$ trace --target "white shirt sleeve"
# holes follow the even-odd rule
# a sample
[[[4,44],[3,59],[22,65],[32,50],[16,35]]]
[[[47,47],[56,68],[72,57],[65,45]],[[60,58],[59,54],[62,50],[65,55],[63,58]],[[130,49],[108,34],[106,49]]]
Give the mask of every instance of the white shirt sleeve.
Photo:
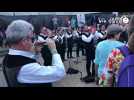
[[[67,33],[66,31],[64,35],[65,37],[66,39],[67,37]]]
[[[22,66],[22,67],[18,75],[17,80],[21,83],[46,83],[53,82],[57,81],[61,79],[66,75],[64,65],[62,62],[61,58],[59,54],[54,54],[52,57],[52,66],[41,66],[40,64],[36,63],[32,63]]]
[[[64,37],[64,35],[62,35],[61,38],[62,40]]]
[[[76,34],[75,34],[77,38],[79,37],[79,33],[77,31]]]
[[[69,38],[69,36],[70,35],[66,34],[66,37]]]
[[[53,39],[56,40],[58,38],[57,34],[56,37],[55,35]]]
[[[103,38],[103,36],[100,32],[96,32],[95,36],[98,38]]]
[[[91,42],[91,41],[94,37],[95,36],[91,34],[89,37],[87,37],[84,35],[82,35],[82,39],[83,41],[88,43]]]

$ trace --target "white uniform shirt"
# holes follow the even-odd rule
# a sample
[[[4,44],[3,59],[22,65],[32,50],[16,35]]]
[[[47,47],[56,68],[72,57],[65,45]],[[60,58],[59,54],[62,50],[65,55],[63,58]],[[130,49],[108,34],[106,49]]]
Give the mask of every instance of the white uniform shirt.
[[[79,31],[74,31],[73,33],[75,37],[79,38],[80,36],[78,32]]]
[[[71,38],[73,36],[72,33],[70,34],[67,33],[66,36],[67,38]]]
[[[17,79],[20,83],[46,83],[53,82],[57,81],[61,79],[66,75],[64,65],[62,62],[61,58],[59,54],[53,54],[52,57],[52,66],[42,66],[39,64],[35,62],[36,63],[30,63],[22,66],[22,68],[21,68],[19,73]],[[33,53],[19,50],[9,49],[9,54],[12,55],[19,55],[35,59],[35,55]]]
[[[82,41],[87,42],[87,43],[91,42],[91,41],[94,37],[94,35],[92,34],[88,37],[87,37],[84,35],[82,35]]]

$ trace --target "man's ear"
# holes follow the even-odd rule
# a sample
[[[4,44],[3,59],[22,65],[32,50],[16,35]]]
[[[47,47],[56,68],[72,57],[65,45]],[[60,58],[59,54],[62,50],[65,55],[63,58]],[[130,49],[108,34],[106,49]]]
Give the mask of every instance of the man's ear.
[[[119,36],[120,37],[122,33],[120,31]]]
[[[22,46],[26,45],[27,41],[26,43],[27,40],[23,39],[25,40],[21,40],[20,45]]]
[[[121,33],[120,33],[116,35],[116,39],[120,39]]]

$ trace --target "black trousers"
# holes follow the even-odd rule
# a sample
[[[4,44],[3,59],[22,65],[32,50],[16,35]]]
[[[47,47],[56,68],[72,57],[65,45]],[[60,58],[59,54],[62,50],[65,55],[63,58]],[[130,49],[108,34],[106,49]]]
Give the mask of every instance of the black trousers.
[[[82,52],[82,55],[86,55],[86,52],[83,41],[81,39],[80,44],[80,48]]]
[[[72,41],[68,41],[68,46],[67,44],[68,49],[67,52],[67,56],[68,58],[72,57],[72,53],[73,43]]]
[[[60,55],[63,62],[65,60],[65,56],[66,46],[64,45],[66,45],[63,41],[63,43],[56,42],[56,45],[57,51]]]
[[[82,53],[82,55],[85,55],[85,50],[83,46],[81,47]]]
[[[82,55],[85,55],[85,50],[83,41],[81,39],[77,39],[76,44],[76,56],[79,57],[79,52],[82,51]]]
[[[95,65],[94,61],[95,57],[95,49],[96,49],[94,45],[92,48],[92,60],[91,58],[92,64],[92,76],[96,77],[95,76]]]
[[[77,39],[76,42],[76,56],[79,57],[79,52],[81,48],[81,44],[79,39]]]
[[[2,48],[3,44],[3,40],[4,39],[0,38],[0,45]]]
[[[65,58],[65,54],[66,48],[62,46],[61,53],[61,58],[64,62]]]
[[[89,76],[93,75],[91,76],[95,76],[95,70],[94,57],[94,50],[93,46],[90,46],[85,48],[86,50],[86,67],[87,75]],[[90,71],[91,66],[91,62],[92,64],[92,75]]]
[[[60,55],[63,62],[65,59],[65,53],[66,49],[64,44],[61,44],[58,49],[58,52]]]

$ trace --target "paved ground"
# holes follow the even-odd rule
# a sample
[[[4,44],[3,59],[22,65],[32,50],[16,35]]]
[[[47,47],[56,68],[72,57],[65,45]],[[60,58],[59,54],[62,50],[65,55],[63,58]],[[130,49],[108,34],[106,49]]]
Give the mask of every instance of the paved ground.
[[[53,86],[56,87],[97,87],[94,82],[86,84],[86,83],[80,81],[80,77],[81,75],[79,72],[78,74],[68,75],[64,77],[66,78],[63,78],[63,79],[59,81],[54,83]],[[86,57],[82,56],[78,58],[78,62],[79,61],[81,62],[77,64],[75,63],[77,59],[76,58],[74,59],[70,59],[70,63],[69,65],[69,60],[68,60],[64,62],[66,70],[70,67],[80,70],[82,72],[82,76],[85,76],[86,74],[85,59],[85,58]],[[2,72],[1,67],[0,69],[0,87],[7,87],[7,85]],[[3,58],[1,56],[0,58],[0,62],[1,62]],[[74,58],[75,57],[75,53],[73,53]]]
[[[3,75],[2,69],[0,67],[0,87],[7,87],[7,85],[5,79]]]
[[[68,75],[64,78],[62,78],[64,79],[60,81],[55,83],[54,84],[55,87],[61,87],[59,86],[66,87],[97,87],[94,82],[90,83],[91,84],[87,84],[85,83],[80,81],[81,74],[79,72],[78,74]],[[85,60],[82,59],[86,59],[84,57],[80,57],[79,60],[81,63],[77,64],[75,63],[76,59],[71,59],[70,62],[71,62],[70,66],[73,68],[77,69],[82,72],[82,76],[85,76],[86,74],[86,65],[85,67],[86,63],[85,65]],[[69,62],[67,61],[65,62],[64,62],[66,69],[66,71],[69,67]]]

